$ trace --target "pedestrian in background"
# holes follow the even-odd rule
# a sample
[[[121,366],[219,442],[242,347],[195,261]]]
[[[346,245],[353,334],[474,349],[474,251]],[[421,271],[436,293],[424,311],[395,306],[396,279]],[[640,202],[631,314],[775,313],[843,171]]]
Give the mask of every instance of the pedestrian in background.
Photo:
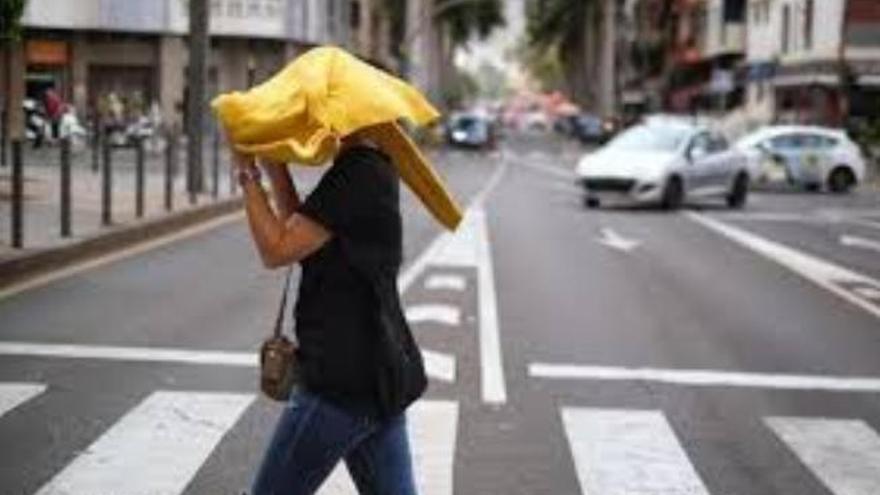
[[[339,461],[343,459],[360,493],[390,495],[416,494],[404,410],[424,393],[428,383],[420,353],[404,316],[396,282],[402,258],[402,224],[399,206],[399,173],[441,222],[453,229],[462,215],[433,170],[394,121],[404,116],[419,124],[437,118],[437,114],[415,89],[336,48],[320,48],[307,52],[271,80],[248,92],[222,95],[213,104],[231,140],[234,161],[243,191],[249,227],[261,259],[268,268],[301,264],[302,272],[295,314],[300,383],[285,406],[253,484],[253,495],[314,493]],[[303,202],[285,163],[318,164],[332,159],[333,164]],[[275,202],[274,212],[261,185],[261,175],[266,174]]]

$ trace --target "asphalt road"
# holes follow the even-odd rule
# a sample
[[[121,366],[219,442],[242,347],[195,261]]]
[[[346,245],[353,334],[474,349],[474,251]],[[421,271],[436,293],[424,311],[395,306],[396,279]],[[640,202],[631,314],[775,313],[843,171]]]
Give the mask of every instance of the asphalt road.
[[[847,197],[774,191],[754,193],[747,208],[733,213],[713,204],[692,205],[677,214],[644,209],[585,210],[571,174],[579,147],[534,136],[517,138],[495,154],[443,153],[436,160],[462,203],[470,205],[465,222],[455,235],[442,234],[408,194],[404,199],[406,269],[401,279],[408,315],[425,352],[432,380],[428,395],[409,415],[418,479],[423,494],[797,494],[877,495],[880,483],[880,192],[864,189]],[[226,494],[246,489],[279,407],[256,396],[253,353],[272,320],[281,282],[280,273],[261,270],[241,219],[0,299],[0,494]],[[339,471],[321,493],[353,493]],[[318,176],[311,172],[301,182],[312,185]]]

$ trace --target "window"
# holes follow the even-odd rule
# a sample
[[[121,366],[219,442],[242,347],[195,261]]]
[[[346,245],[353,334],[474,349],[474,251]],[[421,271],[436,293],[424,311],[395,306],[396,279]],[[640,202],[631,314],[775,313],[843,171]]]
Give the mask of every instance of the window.
[[[782,13],[781,45],[782,53],[788,53],[790,47],[789,43],[790,37],[790,22],[791,10],[789,5],[784,5]]]
[[[804,7],[804,23],[803,27],[804,33],[804,47],[808,50],[812,49],[814,34],[814,10],[815,4],[814,0],[806,0]]]

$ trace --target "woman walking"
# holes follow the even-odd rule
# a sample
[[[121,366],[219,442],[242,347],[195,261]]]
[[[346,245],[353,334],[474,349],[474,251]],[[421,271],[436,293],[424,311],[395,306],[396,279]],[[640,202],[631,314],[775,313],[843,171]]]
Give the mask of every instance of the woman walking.
[[[338,462],[343,460],[361,494],[408,495],[416,494],[406,428],[405,409],[424,393],[427,383],[422,359],[402,312],[396,281],[403,254],[398,179],[403,178],[436,217],[451,229],[458,223],[461,214],[432,169],[394,121],[405,116],[418,124],[436,118],[436,111],[411,87],[335,48],[318,48],[305,54],[270,81],[248,92],[221,96],[213,104],[232,141],[234,162],[243,189],[249,228],[261,259],[268,268],[301,264],[302,274],[295,314],[300,382],[286,403],[251,489],[253,494],[314,494]],[[302,201],[285,163],[316,164],[332,158],[333,163],[311,194]],[[264,173],[269,182],[275,209],[261,185]]]

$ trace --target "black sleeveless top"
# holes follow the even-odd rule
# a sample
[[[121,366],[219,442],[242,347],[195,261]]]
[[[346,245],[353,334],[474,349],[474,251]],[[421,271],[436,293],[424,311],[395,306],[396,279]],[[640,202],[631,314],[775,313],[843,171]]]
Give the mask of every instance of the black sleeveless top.
[[[325,226],[333,237],[318,251],[302,261],[302,275],[295,312],[296,327],[304,384],[307,390],[333,403],[373,415],[384,416],[400,412],[423,392],[426,384],[421,356],[413,340],[401,307],[396,281],[402,258],[402,223],[399,208],[399,179],[386,155],[369,147],[356,146],[343,150],[298,211]]]

